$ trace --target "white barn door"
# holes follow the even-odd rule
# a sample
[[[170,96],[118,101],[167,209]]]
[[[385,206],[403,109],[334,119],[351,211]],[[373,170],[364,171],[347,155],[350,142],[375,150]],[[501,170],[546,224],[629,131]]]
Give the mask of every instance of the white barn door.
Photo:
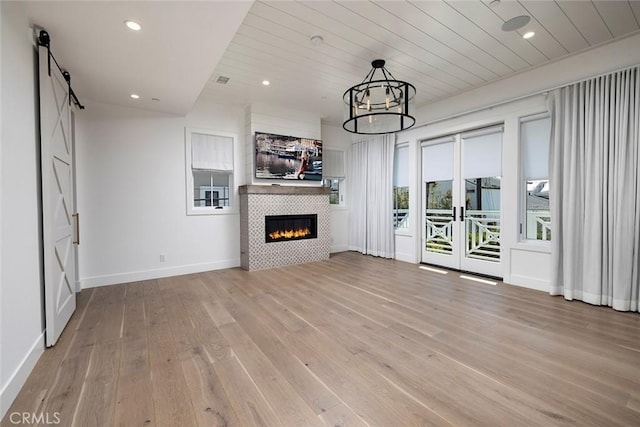
[[[39,46],[39,84],[42,191],[44,267],[46,339],[46,347],[53,347],[76,308],[76,254],[73,247],[76,237],[77,217],[74,213],[74,185],[73,154],[69,86],[59,69],[49,58],[49,50],[43,46]]]

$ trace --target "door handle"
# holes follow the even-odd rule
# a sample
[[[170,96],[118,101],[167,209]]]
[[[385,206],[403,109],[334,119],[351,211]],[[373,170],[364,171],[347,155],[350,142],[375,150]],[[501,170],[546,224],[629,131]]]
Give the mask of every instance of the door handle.
[[[464,221],[464,206],[461,206],[460,217],[459,216],[460,221]]]
[[[80,237],[79,218],[79,213],[75,213],[71,216],[75,219],[75,240],[72,241],[73,244],[79,245],[80,243]]]
[[[455,222],[456,214],[456,208],[454,205],[453,210],[452,217]]]

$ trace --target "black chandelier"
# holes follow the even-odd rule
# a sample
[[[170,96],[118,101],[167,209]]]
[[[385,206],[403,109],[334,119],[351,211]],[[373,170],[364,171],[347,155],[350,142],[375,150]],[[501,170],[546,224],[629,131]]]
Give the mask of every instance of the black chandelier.
[[[358,134],[382,134],[398,132],[412,127],[415,123],[415,119],[410,113],[416,92],[415,88],[412,84],[397,80],[393,76],[385,67],[385,60],[377,59],[372,62],[372,68],[363,81],[347,90],[343,96],[346,107],[345,116],[343,127],[347,131]],[[375,79],[376,72],[383,75]]]

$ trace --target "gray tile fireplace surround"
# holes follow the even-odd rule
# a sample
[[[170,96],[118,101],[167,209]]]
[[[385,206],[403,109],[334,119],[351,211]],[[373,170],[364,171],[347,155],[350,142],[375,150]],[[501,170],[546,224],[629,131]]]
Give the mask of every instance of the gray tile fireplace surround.
[[[240,207],[241,267],[246,270],[252,271],[310,262],[325,260],[329,258],[331,242],[330,230],[329,189],[321,187],[309,187],[274,185],[244,185],[239,187]],[[284,241],[265,243],[265,215],[302,215],[304,214],[317,214],[317,227],[318,237],[314,239]]]

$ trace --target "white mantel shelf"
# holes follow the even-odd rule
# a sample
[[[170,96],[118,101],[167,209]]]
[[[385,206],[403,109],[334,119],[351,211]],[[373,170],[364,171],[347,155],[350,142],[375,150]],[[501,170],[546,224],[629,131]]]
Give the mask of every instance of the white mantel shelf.
[[[296,195],[322,195],[330,193],[330,188],[317,186],[302,186],[280,185],[243,185],[239,187],[239,194],[278,194],[289,195],[287,194]]]

